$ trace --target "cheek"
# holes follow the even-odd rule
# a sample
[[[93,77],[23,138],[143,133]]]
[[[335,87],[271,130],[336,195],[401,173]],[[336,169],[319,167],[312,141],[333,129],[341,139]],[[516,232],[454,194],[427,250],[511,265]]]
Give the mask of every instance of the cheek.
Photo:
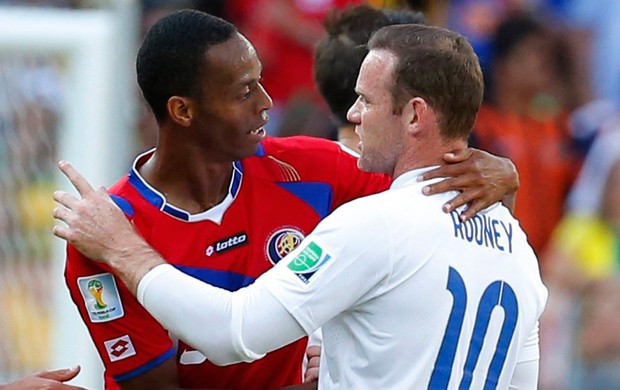
[[[375,126],[376,122],[376,116],[374,112],[369,110],[363,110],[360,114],[360,121],[362,126],[366,129],[372,128]]]

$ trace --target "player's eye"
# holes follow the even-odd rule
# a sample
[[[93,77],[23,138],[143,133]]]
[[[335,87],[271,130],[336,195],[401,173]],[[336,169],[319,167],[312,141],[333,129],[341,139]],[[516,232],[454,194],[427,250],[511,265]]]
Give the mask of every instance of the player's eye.
[[[241,96],[241,100],[245,100],[249,98],[251,95],[253,91],[251,90],[253,89],[248,86],[245,90],[243,94]]]

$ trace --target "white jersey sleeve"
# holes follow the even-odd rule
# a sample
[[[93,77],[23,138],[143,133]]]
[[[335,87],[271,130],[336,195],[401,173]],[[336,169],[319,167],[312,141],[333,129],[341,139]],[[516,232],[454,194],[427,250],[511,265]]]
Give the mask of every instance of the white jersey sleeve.
[[[138,287],[137,297],[140,303],[167,329],[177,337],[198,350],[215,364],[224,365],[240,362],[250,362],[263,357],[266,353],[281,347],[304,336],[306,334],[284,307],[264,288],[251,287],[232,292],[206,284],[167,264],[156,267],[144,276]]]
[[[386,230],[384,219],[360,218],[352,207],[342,207],[316,227],[317,228],[299,247],[248,287],[232,292],[208,285],[168,265],[161,265],[150,271],[139,283],[137,296],[140,303],[167,329],[177,337],[202,352],[209,360],[221,365],[242,361],[247,362],[261,358],[266,353],[312,333],[323,324],[343,311],[371,298],[380,290],[381,280],[389,276],[392,268],[383,237]]]

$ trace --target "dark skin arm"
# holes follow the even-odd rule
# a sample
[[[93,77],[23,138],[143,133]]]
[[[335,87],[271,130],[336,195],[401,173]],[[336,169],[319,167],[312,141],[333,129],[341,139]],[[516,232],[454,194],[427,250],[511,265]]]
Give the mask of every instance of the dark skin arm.
[[[512,211],[514,211],[514,204],[517,190],[519,186],[519,177],[513,162],[506,158],[499,157],[478,149],[469,148],[455,153],[444,155],[444,159],[448,164],[423,174],[421,180],[428,180],[433,178],[446,177],[446,180],[426,186],[423,190],[426,195],[435,194],[453,190],[462,192],[459,195],[444,205],[443,210],[449,212],[462,205],[468,204],[467,208],[461,215],[461,221],[469,220],[477,213],[492,204],[495,199],[502,199],[502,203]]]

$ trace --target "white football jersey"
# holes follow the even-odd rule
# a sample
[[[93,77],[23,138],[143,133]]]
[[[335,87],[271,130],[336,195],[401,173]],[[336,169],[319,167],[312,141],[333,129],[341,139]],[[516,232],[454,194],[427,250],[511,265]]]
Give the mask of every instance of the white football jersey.
[[[535,388],[539,357],[538,340],[538,320],[545,306],[547,291],[541,280],[537,259],[517,221],[503,205],[497,203],[464,224],[459,221],[457,211],[446,215],[441,208],[455,193],[425,196],[420,191],[428,182],[418,183],[417,176],[428,169],[411,171],[396,179],[388,191],[353,201],[339,208],[319,225],[294,252],[256,282],[271,292],[309,334],[322,326],[323,342],[319,381],[320,389],[507,389],[511,383],[517,388]]]

